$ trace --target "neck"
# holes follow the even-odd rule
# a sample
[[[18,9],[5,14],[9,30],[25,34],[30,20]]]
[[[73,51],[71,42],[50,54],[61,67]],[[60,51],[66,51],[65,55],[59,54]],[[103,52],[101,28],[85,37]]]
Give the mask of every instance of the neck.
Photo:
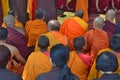
[[[83,50],[76,50],[77,53],[80,54],[78,53],[83,53],[85,51]]]
[[[47,51],[46,47],[45,49],[40,49],[41,52],[46,52]]]

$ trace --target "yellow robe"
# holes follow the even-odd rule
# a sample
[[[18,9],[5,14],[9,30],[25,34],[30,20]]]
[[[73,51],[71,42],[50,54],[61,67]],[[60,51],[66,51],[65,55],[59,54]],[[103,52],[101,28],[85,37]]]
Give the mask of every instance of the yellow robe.
[[[89,72],[88,67],[80,58],[75,51],[72,51],[70,54],[70,59],[69,57],[68,65],[71,70],[72,73],[76,75],[77,75],[80,80],[87,80],[88,72]]]
[[[50,62],[50,58],[43,53],[41,52],[35,52],[31,53],[31,54],[28,59],[25,65],[22,77],[23,79],[24,80],[35,80],[35,79],[38,75],[39,74],[40,74],[50,71],[52,67],[52,64]]]

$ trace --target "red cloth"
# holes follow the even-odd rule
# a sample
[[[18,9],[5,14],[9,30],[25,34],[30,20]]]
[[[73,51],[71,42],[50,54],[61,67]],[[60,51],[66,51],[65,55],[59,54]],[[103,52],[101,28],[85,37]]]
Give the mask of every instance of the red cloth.
[[[120,0],[113,0],[114,4],[114,7],[118,10],[120,10]]]
[[[33,0],[32,5],[32,18],[33,20],[37,17],[35,16],[36,10],[36,0]]]

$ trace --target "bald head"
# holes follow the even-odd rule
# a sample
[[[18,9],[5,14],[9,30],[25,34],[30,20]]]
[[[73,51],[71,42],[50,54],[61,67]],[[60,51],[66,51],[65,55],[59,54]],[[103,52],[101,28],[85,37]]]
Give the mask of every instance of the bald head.
[[[85,13],[81,10],[77,10],[75,13],[75,16],[82,18],[83,18],[84,14]]]
[[[56,20],[50,20],[48,23],[48,30],[51,31],[52,30],[59,31],[60,27],[60,23]]]
[[[102,29],[104,23],[104,19],[100,17],[96,17],[93,22],[94,29],[95,28]]]
[[[6,26],[12,27],[15,26],[15,20],[13,16],[11,15],[7,15],[4,19],[4,24],[5,22]]]
[[[116,15],[116,11],[112,9],[111,9],[107,11],[106,14],[106,20],[113,21],[113,19],[114,19]]]

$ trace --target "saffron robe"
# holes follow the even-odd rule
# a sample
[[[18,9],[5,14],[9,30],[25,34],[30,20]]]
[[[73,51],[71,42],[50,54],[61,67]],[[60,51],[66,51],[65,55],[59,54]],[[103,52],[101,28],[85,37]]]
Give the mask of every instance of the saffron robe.
[[[26,31],[26,34],[28,38],[28,42],[27,44],[28,48],[30,46],[35,46],[37,40],[41,35],[42,34],[48,33],[47,32],[47,27],[46,23],[42,20],[37,19],[35,20],[31,21],[33,20],[31,20],[27,22],[25,27]]]
[[[48,56],[41,52],[35,52],[31,53],[31,54],[28,59],[25,65],[22,77],[23,79],[24,80],[35,80],[38,75],[39,74],[40,74],[50,71],[52,67],[52,64],[50,62],[50,58]]]

